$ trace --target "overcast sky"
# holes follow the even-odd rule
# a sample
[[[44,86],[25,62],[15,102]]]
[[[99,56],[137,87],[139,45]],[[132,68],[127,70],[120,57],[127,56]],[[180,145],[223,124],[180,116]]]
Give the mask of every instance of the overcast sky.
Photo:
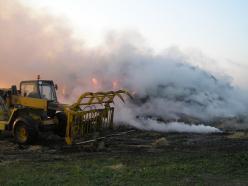
[[[160,51],[167,47],[176,46],[183,49],[191,48],[200,50],[205,54],[216,59],[232,61],[247,69],[241,73],[246,73],[248,68],[248,1],[246,0],[135,0],[47,0],[21,0],[25,5],[41,8],[52,13],[66,18],[73,28],[76,36],[86,38],[89,45],[98,45],[104,37],[105,33],[111,30],[123,31],[127,30],[141,33],[148,45],[156,51]]]

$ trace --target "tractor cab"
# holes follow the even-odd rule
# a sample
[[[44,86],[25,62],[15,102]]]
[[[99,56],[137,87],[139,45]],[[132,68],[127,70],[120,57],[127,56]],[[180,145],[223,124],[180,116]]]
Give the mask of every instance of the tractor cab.
[[[20,84],[20,90],[21,96],[26,97],[36,98],[41,99],[45,99],[52,102],[57,102],[56,90],[56,88],[58,86],[54,85],[53,81],[47,80],[32,80],[30,81],[22,81]]]

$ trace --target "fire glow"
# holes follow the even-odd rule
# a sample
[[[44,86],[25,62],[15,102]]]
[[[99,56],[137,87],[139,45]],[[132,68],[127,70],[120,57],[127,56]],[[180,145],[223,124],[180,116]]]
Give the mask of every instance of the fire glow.
[[[94,87],[97,87],[99,84],[98,80],[96,78],[92,78],[91,81]]]
[[[117,80],[114,80],[112,83],[112,88],[115,90],[119,88],[119,84]]]

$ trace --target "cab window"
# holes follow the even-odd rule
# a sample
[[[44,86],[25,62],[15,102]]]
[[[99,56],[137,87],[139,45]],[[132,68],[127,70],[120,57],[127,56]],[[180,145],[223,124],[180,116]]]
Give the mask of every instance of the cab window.
[[[40,98],[39,93],[37,87],[37,85],[33,83],[23,83],[21,86],[21,95],[25,97]]]
[[[42,99],[46,99],[51,101],[55,101],[56,100],[55,91],[53,84],[48,83],[44,83],[44,82],[40,84],[39,85],[39,89],[41,96]]]

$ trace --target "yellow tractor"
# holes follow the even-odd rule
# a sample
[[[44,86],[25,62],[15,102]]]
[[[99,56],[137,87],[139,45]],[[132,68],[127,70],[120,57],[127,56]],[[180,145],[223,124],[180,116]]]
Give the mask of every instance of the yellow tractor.
[[[20,82],[20,88],[18,91],[16,86],[13,86],[9,89],[0,89],[0,131],[11,131],[17,143],[22,144],[27,144],[35,140],[40,132],[45,131],[52,131],[59,136],[64,137],[67,144],[71,144],[78,141],[87,134],[93,131],[97,131],[106,128],[113,128],[114,107],[112,105],[116,96],[124,102],[122,95],[125,94],[131,97],[128,91],[122,90],[117,91],[101,92],[91,93],[93,92],[87,92],[83,94],[78,98],[77,102],[71,105],[60,104],[57,99],[56,93],[57,87],[51,80],[38,80],[24,81]]]

